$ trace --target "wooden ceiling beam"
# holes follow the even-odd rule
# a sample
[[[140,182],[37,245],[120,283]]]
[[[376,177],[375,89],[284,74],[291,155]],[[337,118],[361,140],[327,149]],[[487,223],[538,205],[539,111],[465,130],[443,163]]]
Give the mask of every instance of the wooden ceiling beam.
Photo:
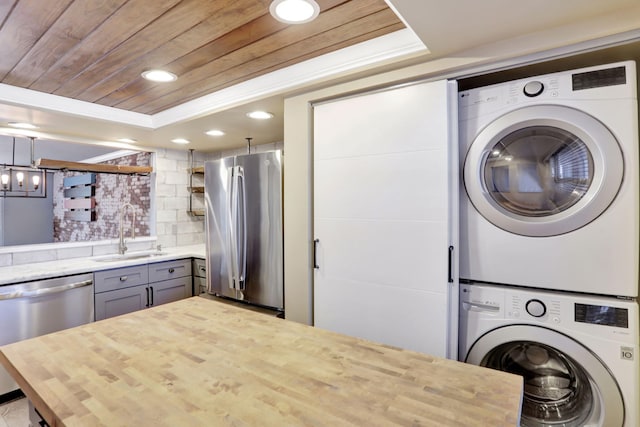
[[[338,29],[348,38],[352,38],[356,35],[349,32],[350,22],[360,17],[370,15],[383,10],[389,10],[383,0],[364,0],[357,2],[346,2],[323,13],[315,20],[303,26],[289,26],[282,30],[242,48],[235,50],[230,53],[182,75],[182,80],[179,85],[167,86],[157,86],[139,96],[134,97],[116,106],[120,108],[128,109],[148,114],[176,105],[176,98],[192,99],[203,94],[214,92],[212,81],[216,82],[215,87],[221,88],[220,79],[234,80],[238,77],[228,78],[228,73],[235,73],[235,68],[241,69],[252,68],[255,61],[273,54],[291,46],[289,52],[293,57],[300,56],[304,52],[297,52],[297,45],[303,40]],[[392,11],[388,16],[393,23],[400,22]],[[315,45],[313,50],[323,48],[325,45]],[[365,32],[369,32],[375,28],[367,28]]]
[[[162,46],[187,32],[191,31],[209,17],[220,14],[225,9],[233,9],[241,13],[234,4],[239,3],[246,8],[249,15],[263,10],[263,6],[255,1],[243,0],[183,0],[140,31],[103,56],[87,66],[83,71],[53,93],[57,95],[91,101],[82,95],[85,90],[93,86],[102,87],[112,76],[132,61],[137,62],[158,46]],[[162,63],[150,63],[139,65],[138,76],[144,69],[164,67],[167,63],[165,59]],[[96,98],[103,97],[104,93]]]
[[[149,88],[149,84],[141,78],[141,71],[150,68],[163,68],[180,75],[180,70],[176,70],[174,66],[167,66],[201,46],[205,45],[240,26],[244,25],[263,14],[265,9],[263,5],[258,3],[254,0],[229,0],[227,4],[212,2],[218,4],[218,8],[210,11],[208,16],[203,15],[201,21],[175,37],[161,41],[157,38],[158,42],[155,48],[149,50],[149,42],[145,36],[133,37],[108,55],[86,69],[86,76],[75,79],[71,83],[79,85],[71,95],[89,102],[95,102],[112,94],[134,82],[138,82],[140,88]],[[106,77],[100,82],[92,84],[95,80],[91,72],[97,72],[102,69]],[[170,24],[161,22],[159,29]]]
[[[0,44],[4,49],[0,59],[0,82],[14,86],[143,113],[152,114],[198,97],[263,74],[404,27],[383,0],[317,0],[322,11],[317,19],[303,25],[286,25],[274,19],[268,12],[270,0],[7,0],[0,2]],[[179,81],[166,85],[149,82],[139,76],[143,70],[157,67],[164,67],[180,76]],[[371,17],[383,11],[388,20]]]
[[[269,15],[264,15],[235,30],[231,31],[199,48],[177,59],[169,68],[182,80],[184,75],[190,71],[201,67],[231,52],[246,46],[285,28],[286,24],[276,21]],[[122,103],[129,99],[155,89],[156,85],[151,86],[141,79],[135,79],[129,84],[95,101],[104,105],[122,107]]]
[[[5,78],[28,52],[37,41],[42,37],[69,5],[73,0],[22,0],[17,2],[9,13],[8,18],[0,30],[0,44],[3,48],[0,57],[0,80]]]
[[[94,30],[106,20],[128,0],[111,0],[99,3],[88,1],[74,1],[35,44],[7,76],[3,82],[7,84],[22,87],[28,87],[36,81]]]
[[[397,22],[392,11],[388,10],[383,10],[347,25],[341,26],[276,50],[272,53],[245,61],[236,63],[232,58],[227,58],[231,64],[218,64],[220,71],[216,73],[211,73],[205,80],[189,79],[195,81],[180,88],[180,91],[173,92],[163,96],[157,96],[152,100],[146,100],[135,110],[148,114],[154,114],[178,103],[208,94],[248,79],[264,74],[275,69],[282,68],[284,63],[291,65],[309,58],[309,52],[315,52],[321,50],[325,53],[337,50],[337,43],[342,40],[352,40],[360,35],[362,30],[369,34],[372,30],[382,27],[387,28]],[[359,31],[353,31],[355,26]],[[344,43],[339,45],[345,47]]]
[[[48,93],[52,93],[79,74],[87,67],[137,33],[177,4],[181,0],[128,0],[125,4],[87,36],[36,81],[31,85],[30,89]],[[80,1],[92,1],[90,0],[76,0]]]

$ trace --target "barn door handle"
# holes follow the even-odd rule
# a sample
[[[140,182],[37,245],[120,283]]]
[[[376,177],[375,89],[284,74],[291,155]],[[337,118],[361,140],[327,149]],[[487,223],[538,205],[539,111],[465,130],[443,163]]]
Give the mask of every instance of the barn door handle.
[[[448,251],[448,280],[449,284],[454,282],[453,275],[453,254],[454,248],[453,246],[449,246]]]
[[[319,239],[314,239],[313,244],[313,267],[314,269],[318,269],[320,268],[317,262],[317,252],[319,241]]]

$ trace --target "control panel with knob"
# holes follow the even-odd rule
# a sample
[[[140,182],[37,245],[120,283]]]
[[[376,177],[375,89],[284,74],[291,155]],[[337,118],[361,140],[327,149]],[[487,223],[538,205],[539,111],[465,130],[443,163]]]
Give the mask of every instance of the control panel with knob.
[[[541,317],[545,315],[547,311],[545,304],[541,301],[536,299],[532,299],[527,302],[525,307],[528,314],[532,316],[537,318]]]
[[[531,81],[527,83],[526,84],[523,89],[523,93],[528,97],[535,97],[541,94],[544,90],[544,85],[542,82],[538,81]]]

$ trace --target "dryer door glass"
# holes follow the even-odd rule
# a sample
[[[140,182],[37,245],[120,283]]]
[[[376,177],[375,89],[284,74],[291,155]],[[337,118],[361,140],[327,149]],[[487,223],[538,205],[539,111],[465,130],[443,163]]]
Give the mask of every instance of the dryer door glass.
[[[482,360],[481,365],[519,375],[524,378],[524,395],[522,411],[523,425],[530,426],[562,425],[567,427],[574,426],[583,426],[591,414],[593,398],[588,375],[578,363],[551,347],[540,343],[523,341],[516,341],[503,344],[493,349]]]
[[[550,105],[536,105],[512,111],[500,117],[481,130],[472,143],[465,158],[463,182],[468,196],[475,209],[487,220],[501,229],[520,235],[536,237],[561,235],[583,227],[603,214],[616,197],[623,181],[625,166],[621,149],[615,137],[607,127],[591,116],[573,108]]]
[[[528,217],[537,217],[553,215],[564,211],[579,201],[587,192],[593,180],[593,159],[588,149],[579,137],[563,129],[550,126],[532,126],[512,132],[495,144],[491,149],[491,153],[486,159],[484,167],[484,178],[486,187],[490,195],[499,206],[515,214]]]

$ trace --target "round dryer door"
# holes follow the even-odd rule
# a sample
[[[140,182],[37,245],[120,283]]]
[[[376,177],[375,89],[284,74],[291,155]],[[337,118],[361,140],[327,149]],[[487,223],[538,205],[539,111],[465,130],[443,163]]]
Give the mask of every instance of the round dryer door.
[[[622,183],[624,168],[623,154],[614,136],[602,123],[586,113],[569,107],[553,105],[536,105],[512,111],[495,120],[478,134],[468,151],[464,166],[464,183],[469,199],[482,216],[498,227],[516,234],[535,237],[560,235],[583,227],[604,212],[614,199]]]
[[[522,407],[521,425],[529,427],[553,426],[574,427],[590,425],[621,427],[624,420],[624,406],[622,396],[617,383],[607,368],[593,353],[571,338],[550,329],[528,325],[510,325],[493,330],[479,338],[472,346],[466,358],[466,362],[519,375],[524,378],[524,397]]]

